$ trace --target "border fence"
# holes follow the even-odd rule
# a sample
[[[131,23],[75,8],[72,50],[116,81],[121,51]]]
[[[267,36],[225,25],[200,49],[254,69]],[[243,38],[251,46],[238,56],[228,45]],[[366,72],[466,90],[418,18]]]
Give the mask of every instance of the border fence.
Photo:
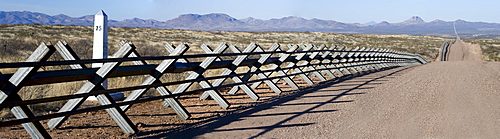
[[[214,48],[207,45],[200,46],[206,54],[185,54],[190,47],[184,43],[177,46],[168,44],[164,46],[169,53],[167,56],[141,57],[132,43],[124,41],[120,42],[120,49],[109,59],[80,59],[66,42],[60,41],[54,45],[42,43],[38,47],[25,62],[9,63],[0,63],[0,68],[18,68],[14,74],[0,74],[0,108],[9,108],[16,119],[1,121],[0,127],[16,125],[21,124],[32,138],[50,138],[49,134],[42,124],[40,120],[50,120],[46,123],[50,129],[58,128],[69,116],[81,113],[100,110],[106,110],[112,118],[125,133],[137,133],[138,129],[125,113],[134,104],[157,100],[164,100],[161,105],[171,107],[181,119],[188,119],[192,116],[175,97],[190,94],[201,94],[200,99],[212,98],[221,108],[227,108],[231,105],[221,94],[220,88],[232,88],[226,93],[234,94],[240,90],[254,100],[258,100],[259,96],[254,91],[259,85],[264,84],[278,95],[283,91],[275,84],[281,80],[293,89],[300,89],[294,81],[298,78],[311,85],[317,80],[326,82],[326,75],[332,79],[351,74],[355,74],[365,71],[401,66],[407,66],[428,63],[420,55],[379,48],[352,48],[341,46],[290,45],[282,46],[276,42],[266,50],[254,42],[242,50],[235,46],[222,43]],[[84,81],[84,85],[71,95],[39,98],[28,100],[20,99],[20,89],[26,86],[69,82]],[[139,85],[113,89],[105,89],[100,83],[109,78],[130,76],[145,75],[146,79]],[[27,105],[31,105],[62,100],[68,101],[55,113],[48,113],[35,116]],[[162,82],[160,78],[170,73],[187,73],[185,80],[168,82]],[[89,96],[95,96],[101,105],[84,108],[79,108]],[[123,101],[115,101],[108,93],[132,91]],[[42,66],[58,66],[67,64],[72,69],[66,69],[50,71],[38,71]],[[218,69],[222,70],[219,76],[205,77],[203,73],[210,69]],[[160,95],[156,96],[144,97],[145,92],[151,88],[155,88]],[[46,61],[57,52],[66,60],[62,61]],[[105,63],[99,68],[91,68],[84,65],[93,63]],[[198,83],[202,89],[188,90],[193,83]],[[247,72],[235,72],[240,67],[247,67]],[[149,64],[151,60],[161,61],[161,64]],[[176,89],[169,90],[167,86],[177,85]],[[122,62],[133,62],[135,65],[126,65]],[[197,59],[202,62],[192,62]],[[226,80],[232,80],[232,82],[223,82]]]
[[[452,42],[444,42],[440,50],[441,50],[440,52],[439,59],[440,57],[440,61],[448,61],[448,57],[450,46],[456,42],[454,41]]]

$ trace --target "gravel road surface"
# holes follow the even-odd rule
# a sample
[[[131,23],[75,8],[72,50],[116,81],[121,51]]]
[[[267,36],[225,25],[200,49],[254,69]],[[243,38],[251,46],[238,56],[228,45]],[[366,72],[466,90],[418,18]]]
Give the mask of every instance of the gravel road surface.
[[[476,61],[448,61],[444,62],[435,62],[424,65],[411,67],[402,67],[369,74],[338,82],[325,82],[314,87],[285,97],[275,102],[265,105],[260,105],[250,109],[226,116],[213,122],[197,128],[169,134],[173,138],[500,138],[500,69],[500,63],[496,63]]]
[[[482,52],[479,44],[469,44],[464,42],[459,38],[458,37],[454,44],[451,45],[449,49],[448,58],[447,60],[450,61],[481,61],[482,59]]]

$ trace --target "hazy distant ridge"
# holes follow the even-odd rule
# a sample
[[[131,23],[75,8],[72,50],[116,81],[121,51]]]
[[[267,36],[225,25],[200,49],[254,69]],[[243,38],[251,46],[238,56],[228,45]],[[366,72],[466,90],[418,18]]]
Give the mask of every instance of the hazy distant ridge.
[[[366,24],[350,23],[344,23],[331,20],[313,19],[307,19],[292,16],[275,19],[266,20],[251,18],[237,19],[222,13],[214,13],[205,15],[193,14],[186,14],[180,15],[176,18],[165,21],[166,22],[151,19],[147,20],[136,18],[123,20],[123,21],[110,20],[109,23],[111,27],[143,27],[167,29],[180,29],[193,30],[214,31],[218,30],[231,31],[312,31],[359,34],[399,34],[422,35],[434,35],[453,34],[453,21],[448,21],[436,20],[428,22],[417,16],[412,17],[405,21],[398,23],[389,23],[384,21],[379,23],[371,22]],[[52,16],[46,14],[26,11],[22,12],[4,12],[0,11],[0,24],[31,24],[54,25],[70,25],[89,26],[93,24],[93,15],[89,15],[80,17],[70,17],[63,14]],[[462,20],[457,20],[456,23],[461,35],[492,36],[496,36],[500,35],[500,24],[496,23],[474,22],[470,22]]]

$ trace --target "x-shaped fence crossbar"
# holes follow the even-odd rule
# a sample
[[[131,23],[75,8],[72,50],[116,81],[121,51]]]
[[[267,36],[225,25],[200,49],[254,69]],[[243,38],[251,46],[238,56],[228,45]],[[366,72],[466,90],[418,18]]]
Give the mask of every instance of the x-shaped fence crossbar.
[[[201,91],[200,99],[204,100],[210,97],[224,109],[230,108],[230,103],[222,96],[221,88],[231,87],[227,94],[234,94],[241,90],[250,98],[254,100],[260,100],[255,90],[263,84],[279,95],[283,92],[277,84],[280,81],[294,89],[300,89],[296,81],[301,80],[308,84],[314,84],[315,80],[323,81],[361,72],[399,66],[407,66],[428,63],[419,55],[395,51],[387,49],[358,47],[352,48],[342,46],[287,45],[284,52],[280,44],[276,43],[266,49],[253,42],[242,50],[236,46],[223,43],[214,48],[204,43],[201,47],[205,54],[193,55],[184,55],[191,48],[184,43],[177,46],[170,44],[164,46],[169,54],[163,57],[141,57],[132,43],[127,41],[120,42],[118,51],[111,57],[115,60],[81,60],[66,42],[60,41],[55,45],[42,43],[24,63],[0,63],[12,67],[18,67],[17,71],[10,75],[0,73],[0,108],[9,108],[17,120],[5,121],[0,122],[0,126],[21,124],[32,138],[50,138],[49,134],[44,128],[40,120],[51,119],[46,123],[51,130],[57,128],[68,119],[70,115],[101,109],[105,109],[112,118],[125,133],[137,133],[138,129],[125,113],[133,104],[162,99],[163,103],[161,105],[172,108],[180,118],[188,120],[191,116],[176,96],[191,94]],[[70,65],[71,71],[60,70],[62,72],[75,74],[66,74],[57,81],[44,81],[48,83],[54,83],[76,81],[81,78],[79,71],[96,71],[85,78],[83,87],[71,95],[30,100],[22,100],[19,92],[22,87],[36,84],[28,81],[44,77],[36,75],[48,74],[37,71],[43,66],[53,66],[55,65]],[[132,61],[136,67],[142,67],[141,72],[131,71],[125,75],[120,76],[145,75],[145,79],[140,85],[116,89],[131,92],[123,101],[115,102],[109,93],[114,89],[106,89],[101,85],[106,79],[110,78],[117,69],[124,69],[129,67],[119,65],[127,61]],[[56,114],[36,116],[27,105],[61,100],[68,100]],[[160,78],[172,71],[177,72],[185,72],[189,75],[183,81],[169,82],[162,82]],[[89,96],[95,96],[101,105],[81,110],[77,110]],[[64,60],[60,64],[52,61],[46,62],[57,50]],[[155,88],[160,96],[144,98],[144,94],[151,88]],[[221,69],[220,75],[212,77],[203,76],[210,69]],[[103,63],[102,67],[95,69],[89,68],[84,64],[97,63]],[[197,90],[188,90],[194,83],[198,83],[202,88]],[[146,60],[161,60],[160,64],[148,64]],[[200,62],[190,62],[189,58],[205,58]],[[168,85],[179,85],[173,90],[168,90]],[[228,78],[233,82],[227,83]],[[247,70],[242,72],[236,70]],[[233,56],[228,60],[228,56]]]

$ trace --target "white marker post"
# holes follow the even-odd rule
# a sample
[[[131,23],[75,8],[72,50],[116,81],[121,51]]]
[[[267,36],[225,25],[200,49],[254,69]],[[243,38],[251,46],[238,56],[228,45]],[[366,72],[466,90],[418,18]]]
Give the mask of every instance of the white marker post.
[[[93,52],[93,59],[103,59],[107,58],[108,54],[108,20],[107,15],[103,12],[105,11],[101,10],[95,15],[94,24],[94,31]],[[102,66],[104,64],[100,63],[93,63],[92,66],[93,68],[97,68]],[[103,87],[107,88],[107,84],[103,83]]]
[[[95,15],[94,22],[94,30],[93,51],[93,59],[104,59],[108,58],[108,18],[106,14],[105,14],[103,10],[101,10]],[[123,97],[123,93],[110,93],[114,100],[122,99]],[[103,63],[93,63],[91,67],[96,68],[102,67]],[[108,87],[108,80],[105,80],[102,84],[102,85],[106,90]],[[93,96],[92,96],[87,99],[88,100],[97,100],[97,98]]]

